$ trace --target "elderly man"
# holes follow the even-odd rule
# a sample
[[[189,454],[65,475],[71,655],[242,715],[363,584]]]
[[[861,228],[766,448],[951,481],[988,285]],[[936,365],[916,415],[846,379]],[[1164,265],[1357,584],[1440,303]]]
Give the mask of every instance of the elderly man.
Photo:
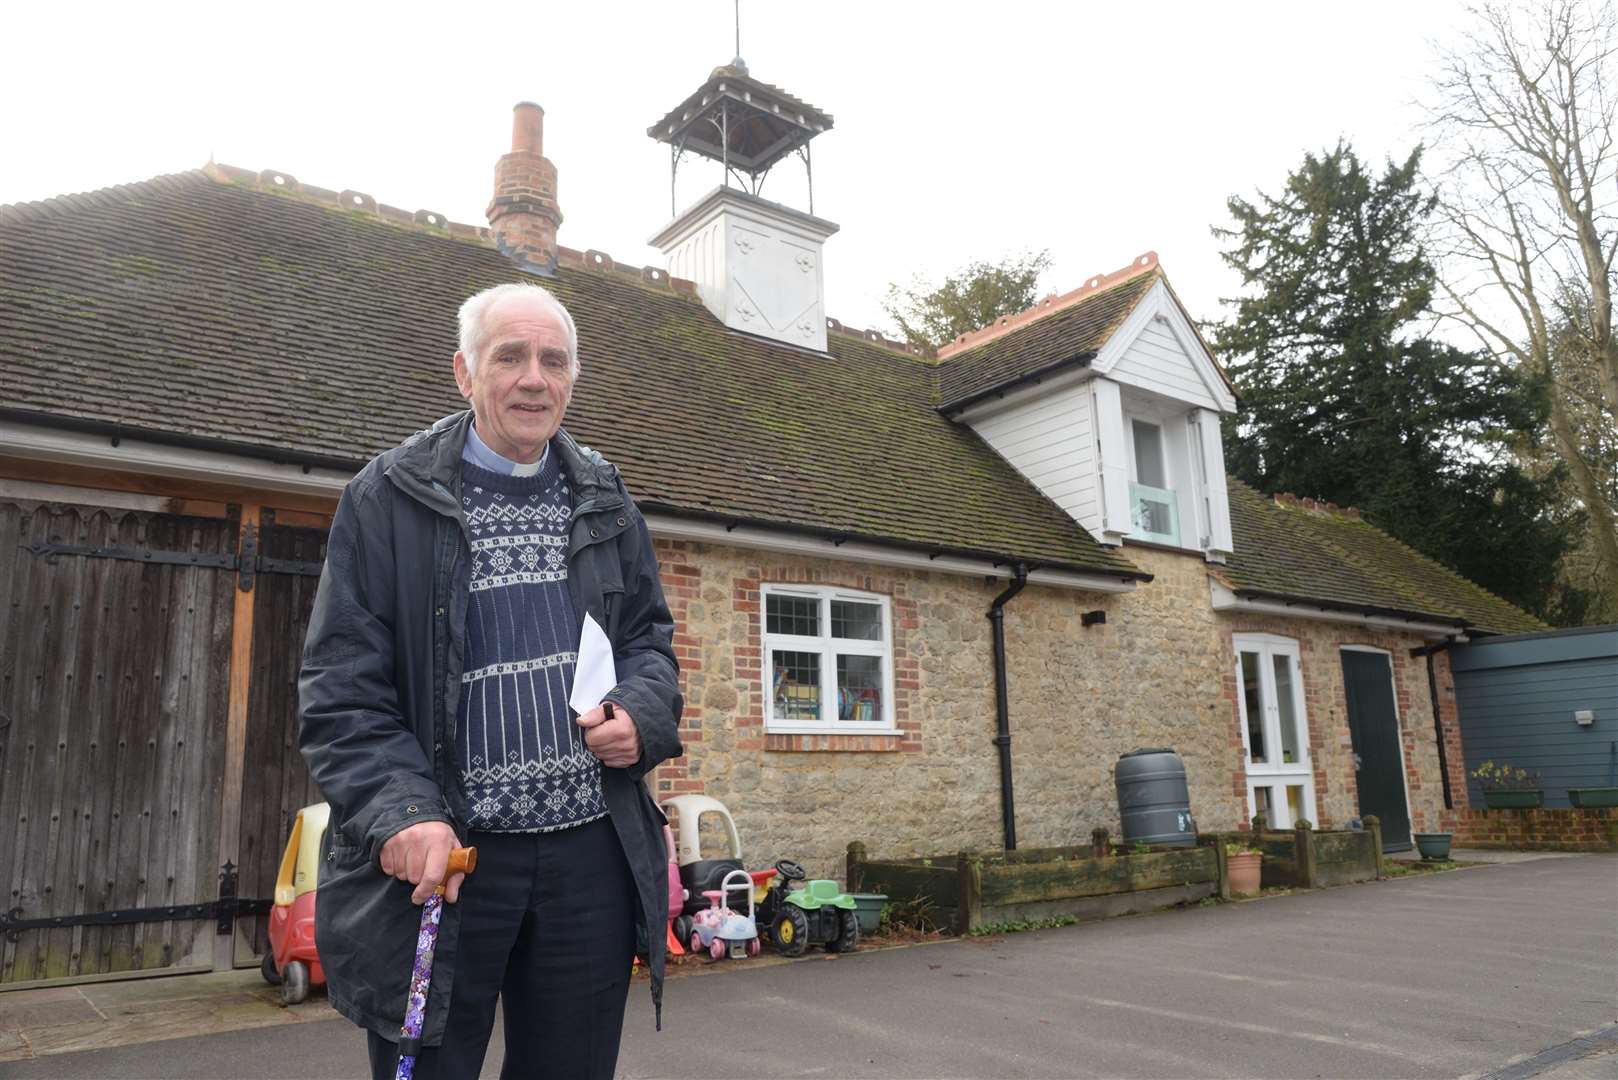
[[[347,485],[335,515],[300,672],[302,752],[332,811],[317,900],[317,940],[334,1007],[368,1031],[373,1075],[393,1077],[422,902],[442,883],[447,896],[415,1075],[423,1080],[478,1076],[499,998],[504,1003],[504,1077],[611,1077],[615,1067],[634,952],[650,960],[653,999],[660,1011],[667,895],[662,819],[641,778],[657,764],[683,752],[675,731],[682,706],[668,612],[647,527],[612,465],[560,428],[579,370],[574,322],[555,296],[535,285],[500,285],[470,298],[461,309],[455,382],[471,406],[375,458]],[[602,705],[575,717],[568,705],[585,616],[603,628],[613,650],[617,682]],[[466,843],[479,848],[477,872],[444,880],[449,851]]]

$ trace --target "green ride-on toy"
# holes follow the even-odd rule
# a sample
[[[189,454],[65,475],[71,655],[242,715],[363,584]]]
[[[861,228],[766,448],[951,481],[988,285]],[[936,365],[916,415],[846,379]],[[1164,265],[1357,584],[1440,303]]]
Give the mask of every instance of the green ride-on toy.
[[[855,899],[835,881],[826,879],[806,880],[806,872],[794,861],[783,859],[774,864],[777,874],[758,909],[757,920],[760,926],[768,925],[770,940],[778,952],[787,957],[801,956],[810,945],[821,945],[830,953],[852,951],[858,947],[860,934]]]

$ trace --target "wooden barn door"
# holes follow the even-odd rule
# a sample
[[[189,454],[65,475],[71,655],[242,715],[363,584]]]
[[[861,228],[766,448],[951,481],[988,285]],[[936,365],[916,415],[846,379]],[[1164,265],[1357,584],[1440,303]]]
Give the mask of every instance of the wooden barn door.
[[[258,541],[260,571],[254,583],[252,653],[237,851],[240,896],[272,897],[281,854],[294,816],[302,807],[321,800],[299,753],[297,680],[304,637],[323,560],[326,530],[275,524],[272,511],[266,510]],[[267,947],[267,915],[245,915],[237,920],[234,957],[236,965],[252,964]]]
[[[0,983],[213,965],[218,922],[191,908],[215,901],[220,892],[219,833],[236,572],[237,521],[227,518],[192,517],[6,499],[0,503],[0,883],[5,890],[0,938]],[[59,919],[62,926],[37,926],[37,920]]]

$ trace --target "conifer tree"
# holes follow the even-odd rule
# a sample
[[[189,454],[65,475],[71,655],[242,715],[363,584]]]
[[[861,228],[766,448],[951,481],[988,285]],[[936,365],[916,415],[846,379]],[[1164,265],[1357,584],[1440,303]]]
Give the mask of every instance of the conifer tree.
[[[1548,612],[1558,561],[1567,545],[1565,524],[1552,519],[1551,478],[1529,478],[1511,451],[1514,441],[1532,438],[1544,422],[1544,394],[1521,375],[1432,336],[1431,306],[1437,278],[1421,242],[1435,199],[1420,188],[1420,148],[1374,177],[1348,145],[1341,143],[1327,153],[1308,155],[1277,195],[1227,201],[1235,226],[1213,231],[1229,244],[1222,258],[1242,275],[1243,297],[1228,301],[1229,318],[1212,329],[1212,342],[1236,384],[1241,409],[1225,431],[1228,469],[1266,493],[1289,492],[1353,506],[1402,541],[1531,611]]]

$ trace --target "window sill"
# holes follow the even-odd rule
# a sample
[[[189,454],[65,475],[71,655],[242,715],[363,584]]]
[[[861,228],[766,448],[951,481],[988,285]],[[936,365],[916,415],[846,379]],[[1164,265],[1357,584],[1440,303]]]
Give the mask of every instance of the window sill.
[[[1148,549],[1184,554],[1206,555],[1207,549],[1195,547],[1164,543],[1160,541],[1147,539],[1133,534],[1125,534],[1121,541],[1121,546],[1135,546]]]
[[[764,750],[782,752],[895,752],[903,750],[919,750],[919,743],[911,737],[897,733],[883,734],[861,733],[850,734],[840,733],[794,733],[766,732]]]

